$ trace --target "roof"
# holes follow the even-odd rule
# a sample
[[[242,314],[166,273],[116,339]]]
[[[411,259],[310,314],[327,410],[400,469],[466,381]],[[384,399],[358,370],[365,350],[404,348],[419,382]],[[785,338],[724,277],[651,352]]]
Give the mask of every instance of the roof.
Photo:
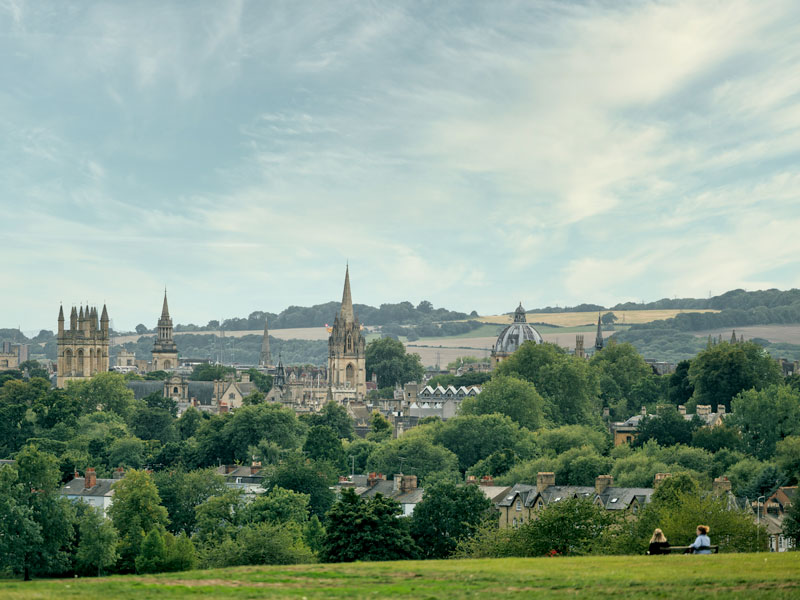
[[[624,510],[630,507],[635,499],[641,505],[647,503],[654,492],[653,488],[633,488],[607,487],[604,491],[598,498],[603,507],[609,510]]]
[[[497,505],[502,507],[509,506],[514,502],[515,498],[519,495],[524,503],[530,494],[536,494],[536,486],[525,484],[515,484],[507,493],[504,497],[497,502]]]
[[[494,502],[499,502],[502,498],[500,497],[506,495],[511,490],[511,486],[495,486],[477,485],[478,489],[483,493],[485,497]]]
[[[139,400],[153,393],[163,393],[164,383],[163,381],[137,381],[135,380],[126,382],[126,387],[134,392],[135,399]]]
[[[61,495],[88,497],[105,497],[113,495],[112,485],[118,480],[96,478],[96,485],[87,489],[85,486],[85,478],[78,477],[73,479],[62,487],[60,491]]]

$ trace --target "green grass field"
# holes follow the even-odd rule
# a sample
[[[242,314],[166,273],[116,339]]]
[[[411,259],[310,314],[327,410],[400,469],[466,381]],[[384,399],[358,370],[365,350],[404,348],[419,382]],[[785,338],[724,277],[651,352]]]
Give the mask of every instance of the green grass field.
[[[84,600],[198,598],[405,598],[417,600],[436,598],[557,598],[576,597],[619,598],[800,598],[800,553],[763,554],[683,555],[659,556],[468,560],[261,567],[244,567],[147,576],[123,576],[58,580],[0,581],[0,596],[4,599],[77,599]]]

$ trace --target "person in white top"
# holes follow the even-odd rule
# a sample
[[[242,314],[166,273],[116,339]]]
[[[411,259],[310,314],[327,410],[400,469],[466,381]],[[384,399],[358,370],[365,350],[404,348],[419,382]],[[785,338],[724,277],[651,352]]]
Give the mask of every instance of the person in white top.
[[[711,554],[711,544],[709,536],[708,538],[709,527],[704,525],[699,525],[697,528],[697,535],[696,539],[689,547],[694,554]]]

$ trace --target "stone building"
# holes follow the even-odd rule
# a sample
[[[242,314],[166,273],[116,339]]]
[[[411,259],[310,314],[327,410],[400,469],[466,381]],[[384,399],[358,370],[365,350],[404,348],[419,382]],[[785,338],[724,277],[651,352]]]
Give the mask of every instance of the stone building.
[[[11,342],[3,342],[2,346],[0,349],[0,371],[14,369],[18,368],[21,361],[17,350],[13,348]]]
[[[497,339],[491,353],[491,363],[493,369],[501,362],[516,351],[524,342],[529,341],[539,344],[543,342],[541,335],[534,327],[527,323],[526,314],[521,302],[515,312],[513,323],[503,329]]]
[[[173,338],[173,323],[169,313],[167,298],[167,293],[165,288],[162,312],[157,324],[157,333],[153,348],[151,352],[152,356],[152,371],[162,370],[166,371],[175,369],[178,365],[178,353],[177,346]]]
[[[345,389],[349,397],[356,400],[363,400],[366,396],[365,339],[361,330],[361,326],[354,313],[350,286],[348,265],[346,271],[342,301],[340,312],[336,317],[329,338],[328,383],[333,390]]]
[[[73,305],[71,312],[69,329],[65,329],[65,320],[62,306],[59,311],[57,342],[57,387],[62,388],[66,386],[67,381],[87,379],[97,373],[109,370],[109,318],[105,304],[99,319],[97,309],[87,305],[86,310],[82,305],[79,312]]]

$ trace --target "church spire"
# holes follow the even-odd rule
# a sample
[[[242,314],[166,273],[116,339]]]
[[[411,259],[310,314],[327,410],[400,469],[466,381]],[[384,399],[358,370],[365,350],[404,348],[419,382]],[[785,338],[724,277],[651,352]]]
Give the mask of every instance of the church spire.
[[[354,315],[351,292],[349,276],[349,263],[346,268],[346,272],[343,293],[340,315],[343,320],[347,322],[351,322],[355,319]]]
[[[602,328],[600,312],[598,314],[597,331],[596,336],[595,349],[598,351],[603,349],[604,343],[602,332]]]
[[[163,302],[161,318],[169,318],[169,312],[167,298],[167,291],[165,287],[164,299]]]
[[[270,366],[271,362],[268,328],[268,320],[265,316],[265,324],[263,336],[262,343],[261,351],[259,359],[259,366],[264,367]]]

